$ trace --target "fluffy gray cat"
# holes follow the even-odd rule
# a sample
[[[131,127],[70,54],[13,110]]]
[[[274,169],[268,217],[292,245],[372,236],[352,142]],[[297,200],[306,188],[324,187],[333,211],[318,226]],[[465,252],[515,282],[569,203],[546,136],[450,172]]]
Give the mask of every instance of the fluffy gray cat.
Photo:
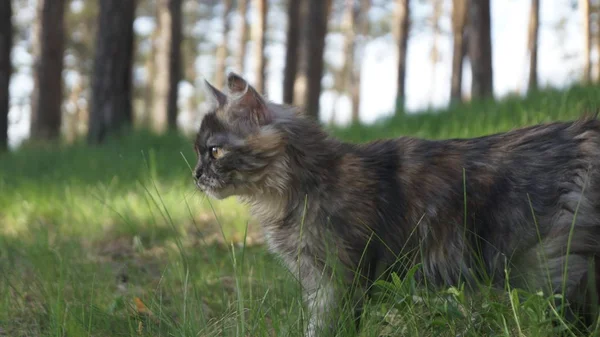
[[[207,85],[215,107],[204,116],[194,145],[198,158],[194,176],[198,188],[218,200],[234,195],[251,205],[251,210],[263,226],[269,248],[280,257],[301,282],[310,317],[305,336],[319,336],[331,330],[336,320],[332,313],[348,298],[358,305],[372,281],[393,271],[401,273],[416,263],[422,264],[417,277],[434,286],[451,286],[463,281],[468,285],[478,283],[485,276],[501,288],[508,278],[510,286],[561,293],[566,268],[565,296],[574,307],[585,309],[597,301],[598,285],[594,280],[600,269],[595,266],[600,249],[600,123],[593,118],[527,127],[508,132],[470,139],[431,140],[403,137],[357,145],[343,142],[328,135],[317,123],[293,107],[269,102],[240,76],[231,73],[227,79],[228,94]],[[356,293],[347,297],[349,288]]]

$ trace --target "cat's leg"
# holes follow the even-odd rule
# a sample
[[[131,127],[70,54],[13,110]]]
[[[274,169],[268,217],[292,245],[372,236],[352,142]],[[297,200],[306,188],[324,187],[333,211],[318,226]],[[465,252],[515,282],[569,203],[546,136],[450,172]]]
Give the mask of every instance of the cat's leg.
[[[308,323],[306,330],[305,337],[315,337],[326,336],[331,332],[333,332],[335,323],[336,323],[333,311],[336,307],[338,300],[335,295],[335,291],[333,285],[329,282],[319,282],[319,286],[312,289],[306,289],[304,293],[305,300],[309,316]]]

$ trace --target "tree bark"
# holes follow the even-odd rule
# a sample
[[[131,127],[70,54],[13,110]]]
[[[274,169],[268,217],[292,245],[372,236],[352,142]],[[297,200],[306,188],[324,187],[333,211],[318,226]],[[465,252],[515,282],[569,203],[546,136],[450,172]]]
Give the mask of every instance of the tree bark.
[[[540,0],[531,0],[531,7],[530,14],[528,43],[529,55],[529,70],[528,91],[534,91],[538,89],[538,79],[537,68],[538,50],[539,12]]]
[[[222,2],[224,6],[221,21],[222,19],[223,27],[222,39],[217,49],[216,57],[215,76],[215,84],[218,88],[222,88],[225,86],[226,70],[226,61],[228,53],[228,37],[230,29],[230,23],[228,18],[230,13],[232,9],[232,0],[223,0]]]
[[[109,133],[115,133],[121,130],[123,126],[130,125],[132,121],[132,74],[133,52],[133,23],[135,11],[135,0],[101,0],[100,3],[93,72],[90,117],[88,135],[88,142],[92,144],[102,143]]]
[[[596,25],[597,29],[596,36],[596,52],[598,56],[597,61],[597,66],[596,71],[597,69],[596,78],[596,83],[600,83],[600,1],[597,5]]]
[[[351,53],[352,53],[351,73],[349,86],[352,106],[351,116],[354,123],[359,123],[360,111],[360,95],[362,63],[367,40],[369,35],[369,29],[370,29],[368,13],[371,6],[371,0],[360,0],[358,11],[354,11],[354,22],[360,35],[354,44],[354,47]]]
[[[266,89],[265,76],[266,60],[265,51],[267,24],[267,20],[268,4],[267,0],[255,0],[255,7],[257,11],[257,19],[255,24],[253,27],[253,38],[255,49],[255,53],[254,57],[255,61],[255,72],[256,76],[255,87],[259,93],[264,94]]]
[[[322,85],[321,81],[324,69],[324,57],[325,41],[327,33],[327,25],[329,13],[332,5],[332,0],[309,0],[309,10],[308,21],[304,24],[308,25],[306,42],[307,54],[307,81],[305,107],[307,115],[319,121],[320,99]]]
[[[155,58],[156,76],[154,80],[154,97],[152,119],[152,129],[156,132],[161,133],[169,129],[177,129],[178,95],[178,85],[181,78],[182,68],[181,46],[182,38],[182,0],[159,0],[157,4],[158,30],[159,28]]]
[[[580,0],[579,3],[581,9],[582,19],[582,25],[584,40],[584,49],[583,82],[585,83],[589,83],[591,79],[591,41],[590,18],[590,0]]]
[[[473,99],[489,97],[493,97],[493,80],[492,57],[491,35],[490,0],[471,0],[469,8],[469,55],[472,71],[472,82],[471,95]]]
[[[305,0],[288,0],[288,17],[287,44],[284,70],[283,91],[283,99],[284,103],[291,104],[294,102],[294,85],[298,71],[299,53],[299,48],[301,40],[300,22],[301,14],[301,4]]]
[[[0,152],[4,151],[8,149],[8,115],[10,108],[10,102],[9,87],[12,70],[11,56],[13,28],[12,27],[12,10],[11,1],[0,1]]]
[[[451,87],[450,99],[452,103],[458,103],[462,102],[462,93],[463,65],[466,47],[465,49],[465,31],[467,23],[467,17],[468,0],[453,0],[452,20],[453,34],[453,49],[452,64]]]
[[[343,89],[350,94],[351,100],[351,123],[358,123],[359,115],[354,105],[354,86],[352,82],[354,78],[355,49],[357,34],[357,27],[356,22],[360,14],[355,5],[355,0],[345,0],[345,8],[342,20],[342,30],[344,33],[344,42],[342,47],[344,58],[344,62],[342,68],[342,79]]]
[[[397,78],[396,109],[396,113],[399,114],[403,113],[404,108],[406,89],[405,90],[406,75],[407,51],[410,26],[410,0],[396,0],[396,21],[395,26],[397,30],[398,65]]]
[[[37,20],[35,25],[34,40],[34,86],[32,98],[30,138],[40,140],[52,140],[59,139],[62,116],[63,82],[62,78],[64,47],[64,24],[65,0],[38,0],[37,7]]]
[[[237,70],[240,74],[244,74],[244,69],[246,54],[246,47],[248,39],[247,8],[248,0],[238,0],[238,10],[240,18],[240,37],[238,51],[237,62]]]
[[[299,29],[297,61],[297,67],[295,77],[293,84],[293,104],[303,109],[306,105],[307,85],[308,57],[308,45],[307,41],[308,37],[308,30],[310,26],[309,12],[309,0],[298,0],[299,4],[299,18],[298,18],[300,27]]]

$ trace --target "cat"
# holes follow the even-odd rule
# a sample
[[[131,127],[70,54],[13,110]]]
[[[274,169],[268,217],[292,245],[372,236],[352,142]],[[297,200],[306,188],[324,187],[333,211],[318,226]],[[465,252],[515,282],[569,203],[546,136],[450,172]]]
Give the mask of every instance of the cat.
[[[199,159],[192,175],[198,188],[216,200],[234,196],[245,202],[262,225],[268,246],[300,280],[306,305],[310,313],[304,336],[320,336],[333,330],[335,310],[349,299],[359,309],[365,292],[375,279],[421,264],[416,277],[434,286],[448,286],[460,283],[475,284],[486,276],[498,287],[507,281],[506,268],[510,270],[508,281],[511,286],[550,292],[561,292],[565,260],[569,254],[565,288],[566,299],[583,306],[596,301],[597,282],[586,283],[589,276],[598,276],[598,268],[589,269],[588,263],[596,263],[600,249],[600,124],[595,118],[535,125],[501,133],[468,139],[429,140],[404,136],[361,144],[346,143],[331,136],[311,117],[294,107],[269,101],[239,75],[231,72],[227,77],[227,92],[222,92],[206,81],[207,91],[214,105],[202,118],[194,148]],[[355,289],[355,294],[347,295],[349,288]]]

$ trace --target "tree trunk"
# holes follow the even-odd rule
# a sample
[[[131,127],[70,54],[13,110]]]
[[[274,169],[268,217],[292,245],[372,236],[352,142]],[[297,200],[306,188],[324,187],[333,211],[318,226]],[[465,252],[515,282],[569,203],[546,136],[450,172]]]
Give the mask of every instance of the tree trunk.
[[[237,70],[240,74],[244,74],[244,69],[246,54],[246,47],[248,39],[247,8],[248,0],[238,0],[238,8],[240,19],[240,34],[239,47],[237,59]]]
[[[307,81],[305,107],[307,115],[319,121],[320,98],[322,87],[321,81],[324,69],[324,57],[325,41],[327,33],[327,25],[329,12],[331,12],[332,0],[309,0],[309,10],[308,21],[304,23],[308,25],[306,42],[307,54]]]
[[[468,0],[453,0],[452,22],[453,32],[453,49],[452,64],[451,87],[451,93],[450,95],[451,103],[458,103],[462,102],[462,92],[463,64],[465,53],[465,31],[467,23],[467,17]]]
[[[583,75],[583,83],[589,83],[591,79],[591,41],[590,18],[590,0],[580,0],[579,4],[581,8],[582,18],[582,25],[584,40],[584,48],[583,52],[584,56]]]
[[[118,132],[124,126],[132,123],[132,74],[133,52],[133,23],[135,11],[135,0],[101,0],[100,5],[95,49],[94,68],[92,78],[92,87],[91,104],[88,137],[88,142],[92,144],[101,143],[109,133]]]
[[[157,45],[155,57],[156,76],[154,80],[154,96],[152,120],[152,129],[156,132],[161,133],[169,129],[177,129],[178,95],[178,85],[181,78],[182,66],[181,48],[182,36],[182,0],[159,0],[157,4],[158,28],[158,32]]]
[[[410,26],[410,0],[396,0],[396,21],[395,26],[397,30],[398,65],[397,80],[396,107],[396,113],[398,114],[403,113],[404,109],[405,95],[406,70],[407,54],[407,50]]]
[[[34,88],[32,96],[31,124],[30,133],[32,139],[42,140],[59,139],[60,131],[62,116],[63,82],[62,78],[64,45],[64,24],[65,0],[38,0],[37,7],[37,21],[35,25],[34,40]]]
[[[215,84],[218,88],[222,88],[225,86],[226,70],[226,61],[228,53],[228,37],[230,29],[230,24],[228,18],[232,8],[232,0],[223,0],[222,2],[224,6],[221,21],[222,19],[223,27],[222,39],[217,49],[216,57],[215,76]]]
[[[156,63],[154,59],[157,52],[157,41],[159,30],[155,29],[149,38],[151,47],[146,58],[144,66],[146,74],[146,81],[144,91],[144,105],[143,118],[141,122],[144,128],[151,128],[153,119],[152,117],[154,104],[154,86],[156,75]]]
[[[356,41],[352,51],[351,76],[351,80],[349,84],[352,107],[351,115],[353,123],[359,123],[360,109],[360,94],[362,63],[367,40],[369,35],[369,19],[368,15],[371,5],[371,0],[360,0],[358,11],[354,11],[354,22],[360,35]]]
[[[596,71],[597,69],[596,78],[596,83],[600,83],[600,1],[597,5],[596,16],[596,25],[597,29],[596,34],[596,52],[598,56],[597,59],[597,66]]]
[[[439,36],[441,35],[441,31],[440,20],[442,16],[443,9],[443,5],[442,0],[433,0],[433,11],[432,16],[433,34],[432,45],[430,51],[430,59],[432,67],[431,79],[430,86],[430,102],[433,102],[435,96],[436,82],[437,65],[440,60]]]
[[[299,34],[298,41],[297,66],[295,78],[293,84],[293,104],[303,109],[306,105],[308,60],[308,45],[307,41],[308,35],[308,30],[310,26],[307,22],[310,22],[309,15],[309,0],[298,0],[299,4],[299,24],[300,26],[298,34]]]
[[[493,97],[493,77],[492,60],[491,31],[490,26],[491,22],[490,13],[490,0],[471,0],[469,8],[469,55],[472,71],[472,82],[471,95],[473,99],[489,97]]]
[[[12,44],[12,36],[13,32],[12,25],[12,10],[11,1],[0,1],[0,152],[4,151],[8,149],[8,114],[10,109],[9,98],[10,100],[9,87],[10,79],[12,72],[11,54]]]
[[[355,59],[355,41],[357,37],[357,29],[356,24],[357,18],[360,14],[357,10],[355,3],[355,0],[345,0],[345,9],[343,15],[341,27],[344,34],[344,41],[342,49],[344,57],[344,61],[341,72],[342,76],[342,90],[350,94],[352,103],[351,108],[351,123],[357,123],[359,118],[358,114],[355,110],[353,99],[353,75]]]
[[[286,56],[285,61],[283,87],[283,99],[284,103],[291,104],[294,102],[294,84],[297,76],[299,57],[299,48],[301,40],[300,22],[301,14],[301,4],[305,0],[288,0],[288,23]]]
[[[531,9],[530,14],[528,43],[529,55],[529,70],[528,91],[534,91],[538,89],[537,59],[538,57],[538,42],[539,20],[539,12],[540,0],[531,0]]]
[[[255,7],[257,11],[257,20],[253,27],[253,38],[255,49],[254,48],[255,53],[254,57],[255,61],[255,71],[256,75],[255,86],[256,90],[261,94],[265,94],[266,87],[265,82],[265,72],[266,64],[265,49],[267,25],[267,20],[268,4],[267,0],[255,0]]]

